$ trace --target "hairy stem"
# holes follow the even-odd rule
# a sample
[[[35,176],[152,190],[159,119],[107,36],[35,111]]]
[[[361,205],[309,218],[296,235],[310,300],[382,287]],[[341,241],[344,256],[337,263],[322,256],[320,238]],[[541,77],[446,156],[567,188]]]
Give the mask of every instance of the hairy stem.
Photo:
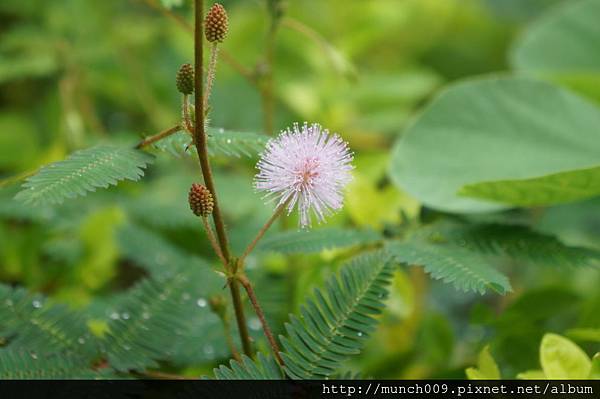
[[[222,262],[224,267],[228,267],[228,263],[223,255],[221,250],[215,237],[211,227],[208,218],[205,216],[201,216],[205,230],[210,243],[214,251]]]
[[[267,221],[259,231],[251,243],[248,245],[243,254],[239,259],[238,264],[240,268],[243,268],[244,262],[246,258],[253,250],[269,228],[270,228],[275,221],[283,212],[289,201],[289,199],[279,205],[275,210],[271,217]]]
[[[141,141],[134,147],[137,149],[141,149],[146,147],[167,137],[177,132],[182,130],[182,125],[176,125],[163,131],[159,133],[145,138]]]
[[[207,145],[207,140],[205,132],[203,107],[203,0],[195,0],[194,9],[195,13],[194,40],[195,77],[194,81],[195,91],[195,109],[200,111],[196,111],[196,122],[194,125],[194,140],[205,184],[213,196],[214,206],[212,214],[222,255],[229,263],[231,259],[224,221],[221,213],[210,166]],[[237,321],[240,336],[244,351],[249,357],[252,354],[249,336],[239,289],[239,287],[234,280],[229,285]],[[226,266],[226,270],[231,269],[232,265]]]
[[[252,351],[248,329],[244,313],[240,292],[238,279],[230,279],[228,284],[230,288],[236,320],[241,341],[243,350],[246,355],[252,357]]]
[[[210,59],[207,73],[206,84],[206,89],[204,94],[203,105],[203,109],[205,114],[207,114],[208,108],[208,104],[210,97],[215,76],[218,56],[218,42],[214,42],[211,46]]]
[[[279,347],[276,341],[268,324],[264,314],[256,296],[253,288],[251,283],[246,276],[242,274],[238,278],[241,283],[244,287],[247,293],[251,303],[260,321],[265,335],[272,349],[273,353],[277,360],[280,365],[284,365],[283,359],[281,358],[280,351]]]

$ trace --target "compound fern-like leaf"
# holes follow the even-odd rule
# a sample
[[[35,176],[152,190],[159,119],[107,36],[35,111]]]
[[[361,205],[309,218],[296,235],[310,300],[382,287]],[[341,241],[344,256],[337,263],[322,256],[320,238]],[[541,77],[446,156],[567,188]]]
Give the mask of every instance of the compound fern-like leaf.
[[[0,379],[89,379],[98,377],[100,375],[91,369],[90,365],[81,362],[81,359],[62,354],[42,355],[33,354],[29,352],[6,349],[0,349]]]
[[[521,262],[538,266],[571,267],[577,267],[596,266],[600,265],[600,251],[586,248],[565,245],[553,236],[534,231],[527,227],[516,225],[492,224],[442,223],[437,223],[437,231],[440,239],[466,248],[472,251],[485,255],[505,257],[511,258],[515,262]]]
[[[503,294],[511,290],[510,284],[507,277],[494,268],[491,260],[479,253],[460,245],[446,242],[442,235],[435,231],[424,230],[405,241],[395,241],[388,244],[387,249],[398,261],[406,264],[423,266],[426,271],[434,278],[447,282],[464,291],[474,291],[484,294],[488,288]]]
[[[283,379],[284,375],[281,369],[274,359],[259,353],[255,361],[244,355],[242,357],[242,361],[231,360],[229,367],[222,365],[215,369],[214,372],[216,379],[223,380],[266,380]]]
[[[315,289],[313,298],[308,300],[301,308],[301,317],[290,316],[290,322],[286,325],[287,337],[280,337],[284,350],[282,354],[284,361],[286,374],[292,379],[318,379],[332,376],[337,372],[341,362],[351,355],[358,354],[365,340],[378,322],[373,316],[380,313],[388,293],[386,288],[393,275],[394,264],[390,260],[389,255],[382,251],[358,256],[341,270],[340,276],[330,278],[323,289]]]
[[[264,147],[268,140],[268,136],[252,133],[229,131],[224,129],[208,128],[207,131],[208,136],[207,140],[209,155],[214,156],[220,155],[238,157],[244,156],[249,157],[256,156]],[[195,148],[192,144],[192,137],[187,133],[182,131],[174,134],[156,143],[154,147],[178,157],[188,153],[194,152]]]
[[[84,360],[91,360],[97,353],[97,346],[86,325],[85,320],[82,314],[68,309],[65,305],[49,305],[46,299],[39,295],[33,295],[22,289],[16,289],[0,284],[0,337],[7,342],[7,348],[15,350],[25,351],[38,355],[52,353],[75,356]]]
[[[105,145],[101,145],[73,153],[67,159],[44,166],[39,172],[26,180],[21,191],[17,194],[15,198],[31,205],[50,204],[60,204],[66,199],[84,195],[99,188],[106,188],[126,179],[136,181],[143,175],[143,169],[154,159],[151,155],[135,149]]]

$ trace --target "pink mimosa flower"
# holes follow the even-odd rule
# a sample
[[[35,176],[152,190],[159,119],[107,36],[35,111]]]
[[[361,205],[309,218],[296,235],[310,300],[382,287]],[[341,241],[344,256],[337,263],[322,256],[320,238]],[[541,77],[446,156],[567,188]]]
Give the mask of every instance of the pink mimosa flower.
[[[267,192],[266,198],[278,200],[278,206],[285,203],[289,215],[297,205],[299,216],[299,225],[304,228],[311,225],[311,214],[314,214],[320,223],[325,217],[340,209],[343,204],[343,189],[352,178],[351,174],[353,155],[345,141],[336,134],[332,135],[318,124],[305,124],[301,127],[297,124],[269,141],[257,165],[259,171],[255,178],[255,186],[257,190]]]

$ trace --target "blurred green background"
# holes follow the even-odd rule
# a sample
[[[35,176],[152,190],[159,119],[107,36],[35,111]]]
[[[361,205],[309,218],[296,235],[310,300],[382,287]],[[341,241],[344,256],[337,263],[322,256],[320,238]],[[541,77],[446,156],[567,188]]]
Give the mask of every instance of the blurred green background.
[[[187,188],[200,178],[195,157],[176,157],[160,152],[141,183],[128,183],[53,207],[27,207],[11,200],[20,184],[14,177],[35,171],[40,165],[63,158],[73,151],[107,141],[129,144],[179,122],[181,100],[173,81],[180,64],[193,61],[190,1],[124,0],[84,1],[1,0],[0,5],[0,239],[0,281],[44,293],[54,300],[88,311],[94,327],[102,330],[102,321],[111,315],[113,302],[148,271],[139,265],[144,250],[157,268],[168,267],[169,252],[150,240],[158,239],[171,250],[213,260],[198,222],[187,208]],[[391,184],[387,176],[390,148],[417,112],[443,85],[465,77],[509,70],[508,50],[523,28],[558,0],[291,0],[283,2],[284,12],[273,43],[273,131],[280,131],[296,121],[318,122],[347,139],[355,153],[356,177],[347,193],[345,210],[327,223],[392,231],[432,212]],[[347,368],[380,378],[464,377],[464,368],[473,364],[481,348],[489,342],[505,376],[513,376],[520,371],[537,368],[540,337],[548,330],[569,335],[591,353],[598,348],[600,320],[599,274],[596,270],[511,269],[514,291],[507,296],[467,294],[429,278],[418,268],[398,272],[382,323],[361,355],[352,359]],[[333,272],[347,253],[329,251],[307,256],[257,255],[248,261],[260,295],[274,328],[280,332],[289,312],[295,312],[309,290]],[[271,212],[252,188],[255,158],[216,159],[217,184],[231,231],[233,248],[239,252]],[[262,91],[221,57],[212,98],[210,125],[233,130],[264,133],[267,129]],[[270,1],[223,1],[229,15],[229,34],[221,49],[255,77],[266,73]],[[573,243],[598,247],[600,202],[594,200],[531,213],[539,226]],[[219,325],[199,297],[193,310],[206,332],[182,340],[180,357],[172,368],[188,373],[206,370],[228,358]],[[574,328],[596,331],[596,337],[578,335]],[[249,323],[260,343],[257,318]],[[199,351],[198,357],[184,358],[185,352]]]

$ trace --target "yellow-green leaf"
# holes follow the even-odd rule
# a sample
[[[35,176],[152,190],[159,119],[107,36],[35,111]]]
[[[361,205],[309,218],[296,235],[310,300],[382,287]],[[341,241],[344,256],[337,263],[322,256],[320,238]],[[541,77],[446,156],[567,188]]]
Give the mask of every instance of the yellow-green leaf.
[[[477,367],[473,367],[466,369],[466,374],[468,379],[473,380],[497,380],[501,378],[500,372],[498,367],[489,350],[489,346],[485,346],[479,354],[478,358]]]
[[[540,349],[540,361],[546,378],[551,379],[584,379],[589,376],[591,368],[591,361],[587,354],[578,346],[570,340],[559,335],[549,333],[543,337]]]

